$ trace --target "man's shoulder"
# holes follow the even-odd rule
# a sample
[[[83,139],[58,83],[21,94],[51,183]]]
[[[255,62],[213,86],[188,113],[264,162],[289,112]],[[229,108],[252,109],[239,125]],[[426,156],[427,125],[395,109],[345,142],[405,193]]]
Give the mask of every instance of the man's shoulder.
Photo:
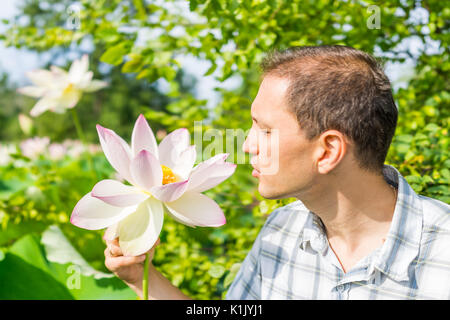
[[[425,231],[430,229],[432,230],[439,231],[437,230],[445,231],[450,233],[450,206],[447,204],[439,200],[420,195],[419,198],[421,199],[423,214],[423,226]]]
[[[420,261],[426,261],[428,265],[437,265],[441,266],[438,270],[445,270],[450,273],[450,252],[448,249],[448,245],[450,242],[450,206],[447,204],[441,201],[423,196],[419,196],[422,202],[423,220],[421,243],[420,256]]]

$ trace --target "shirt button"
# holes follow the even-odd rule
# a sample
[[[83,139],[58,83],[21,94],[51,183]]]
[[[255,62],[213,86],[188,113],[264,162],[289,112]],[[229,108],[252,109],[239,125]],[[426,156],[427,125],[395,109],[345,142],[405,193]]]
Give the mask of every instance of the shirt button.
[[[344,290],[344,286],[342,285],[338,285],[336,288],[338,292],[343,292]]]

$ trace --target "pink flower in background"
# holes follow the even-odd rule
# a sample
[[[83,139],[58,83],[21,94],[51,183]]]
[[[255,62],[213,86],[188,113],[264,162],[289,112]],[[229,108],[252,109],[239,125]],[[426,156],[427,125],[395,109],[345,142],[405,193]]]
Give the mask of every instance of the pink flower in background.
[[[63,159],[67,152],[67,151],[66,147],[61,144],[57,143],[52,143],[48,148],[49,158],[52,160],[59,160]]]
[[[226,223],[225,216],[216,202],[201,193],[214,187],[225,180],[234,173],[236,165],[225,161],[229,154],[219,154],[195,166],[196,154],[195,145],[190,145],[190,136],[187,128],[178,129],[167,135],[158,146],[154,135],[143,115],[139,115],[132,132],[131,147],[112,130],[96,125],[101,146],[106,157],[112,166],[130,185],[112,179],[100,180],[77,204],[72,212],[71,223],[79,227],[92,230],[108,228],[105,234],[105,239],[113,239],[119,236],[119,243],[125,256],[139,255],[148,251],[157,240],[163,224],[164,208],[176,220],[186,225],[217,227]]]
[[[33,137],[28,139],[27,139],[20,143],[20,149],[23,155],[24,155],[29,158],[34,160],[38,158],[40,154],[41,155],[45,155],[47,151],[47,148],[51,140],[47,137]]]
[[[80,157],[83,152],[85,152],[85,148],[86,149],[82,142],[78,140],[68,140],[64,141],[64,143],[65,147],[66,145],[68,155],[72,158],[76,158]]]

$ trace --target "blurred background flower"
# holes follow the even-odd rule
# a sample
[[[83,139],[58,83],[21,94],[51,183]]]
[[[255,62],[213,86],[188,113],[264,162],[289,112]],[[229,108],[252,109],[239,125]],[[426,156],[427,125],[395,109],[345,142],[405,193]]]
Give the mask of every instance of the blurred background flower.
[[[81,59],[76,59],[72,64],[68,72],[57,66],[51,66],[50,71],[43,69],[39,69],[27,72],[27,76],[33,84],[33,86],[26,86],[18,89],[19,93],[39,99],[33,108],[30,113],[34,118],[48,110],[57,113],[63,113],[68,109],[74,108],[80,100],[83,92],[94,92],[106,87],[107,83],[103,81],[93,79],[93,72],[89,70],[89,60],[88,55],[84,54]]]

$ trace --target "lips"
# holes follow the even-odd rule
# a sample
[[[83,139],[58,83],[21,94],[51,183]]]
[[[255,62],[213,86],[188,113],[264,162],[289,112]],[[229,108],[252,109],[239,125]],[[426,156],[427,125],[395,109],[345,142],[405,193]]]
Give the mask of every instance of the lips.
[[[258,170],[253,166],[251,166],[255,169],[252,171],[252,176],[257,177],[261,176],[260,175],[260,171]]]

